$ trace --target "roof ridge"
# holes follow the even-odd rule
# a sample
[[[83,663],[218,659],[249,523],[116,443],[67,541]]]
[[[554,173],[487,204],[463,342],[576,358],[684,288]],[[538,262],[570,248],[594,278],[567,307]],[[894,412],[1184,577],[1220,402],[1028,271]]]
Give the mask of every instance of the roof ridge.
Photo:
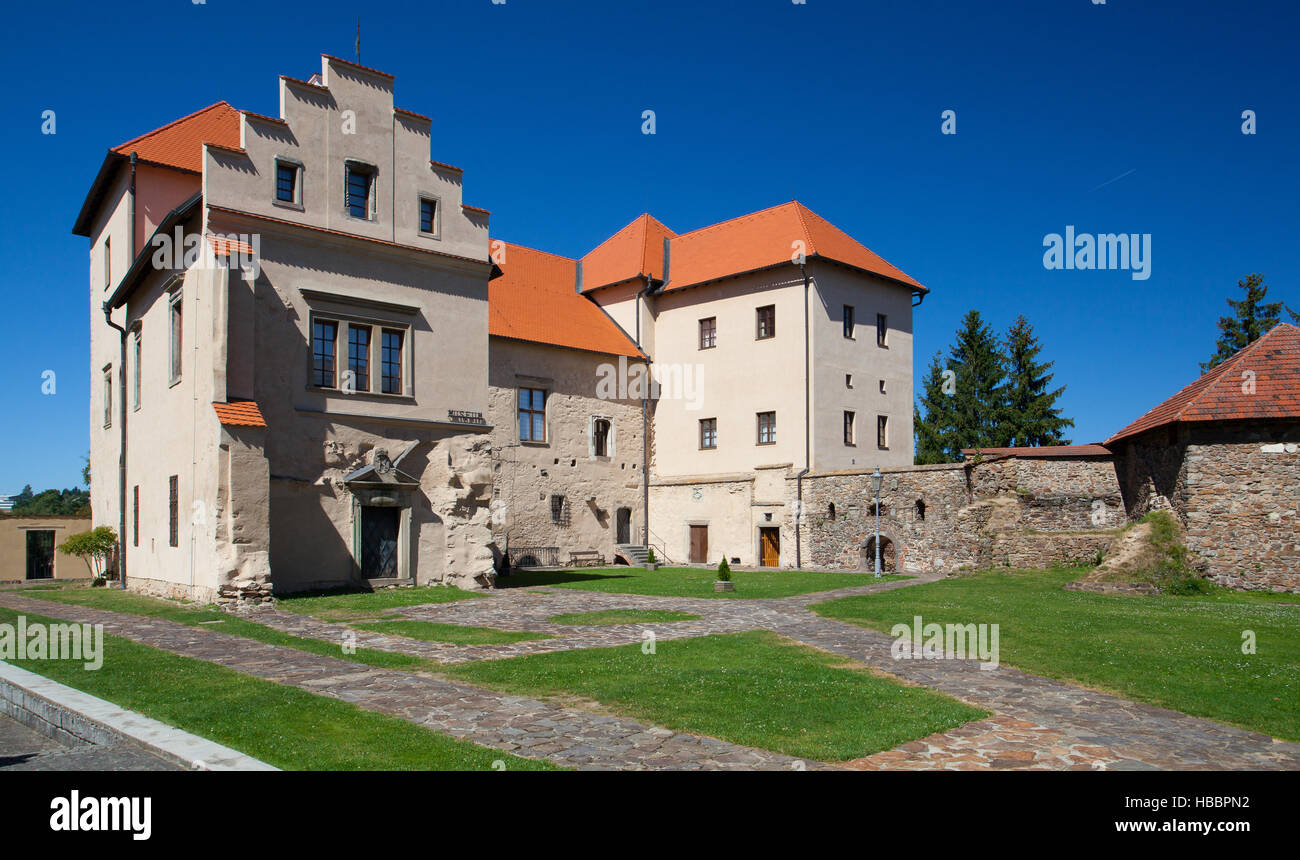
[[[551,252],[539,249],[502,239],[497,239],[506,245],[524,250],[549,256],[572,263],[578,262],[578,259],[568,257]]]
[[[174,120],[150,131],[146,132],[112,148],[115,151],[136,143],[144,139],[165,131],[179,124],[209,111],[223,106],[232,110],[239,111],[223,99],[217,102]]]
[[[686,238],[699,233],[746,219],[755,217],[785,207],[802,205],[795,201],[789,201],[785,203],[767,207],[763,209],[737,216],[676,235],[675,238]]]
[[[804,216],[805,209],[811,214],[814,214],[798,201],[794,201],[794,210],[805,235],[805,239],[807,243],[807,252],[804,257],[811,257],[816,255],[816,244],[811,231]]]
[[[595,253],[621,234],[641,220],[648,216],[648,212],[644,212],[611,234],[595,247],[578,259],[583,259]]]

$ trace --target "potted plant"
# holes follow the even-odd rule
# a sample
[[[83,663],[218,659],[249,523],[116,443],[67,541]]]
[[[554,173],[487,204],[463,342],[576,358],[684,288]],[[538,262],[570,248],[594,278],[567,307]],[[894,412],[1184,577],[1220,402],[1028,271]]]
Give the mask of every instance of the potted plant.
[[[717,577],[714,584],[714,588],[715,592],[734,592],[734,584],[731,579],[731,571],[725,555],[719,565],[717,571]]]
[[[646,560],[643,566],[647,570],[653,571],[658,569],[660,565],[657,560],[653,547],[648,547]]]

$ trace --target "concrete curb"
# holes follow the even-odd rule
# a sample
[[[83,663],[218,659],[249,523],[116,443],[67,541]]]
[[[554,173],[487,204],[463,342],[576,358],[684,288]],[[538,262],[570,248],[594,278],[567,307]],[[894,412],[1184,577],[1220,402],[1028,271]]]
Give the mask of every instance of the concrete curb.
[[[196,736],[0,660],[0,710],[28,727],[65,742],[114,745],[126,742],[141,746],[158,756],[186,769],[218,771],[274,771],[278,769],[227,747]]]

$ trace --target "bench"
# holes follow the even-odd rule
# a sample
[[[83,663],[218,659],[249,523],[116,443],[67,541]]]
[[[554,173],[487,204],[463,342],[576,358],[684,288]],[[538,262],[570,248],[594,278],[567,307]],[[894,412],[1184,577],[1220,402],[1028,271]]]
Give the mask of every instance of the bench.
[[[605,556],[598,551],[592,550],[574,551],[569,553],[570,557],[570,566],[604,566],[606,562]]]

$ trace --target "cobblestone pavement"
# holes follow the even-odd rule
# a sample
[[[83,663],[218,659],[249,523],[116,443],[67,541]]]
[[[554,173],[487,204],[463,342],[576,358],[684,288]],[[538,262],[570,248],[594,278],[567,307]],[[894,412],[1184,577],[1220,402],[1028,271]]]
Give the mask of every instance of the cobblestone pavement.
[[[992,717],[849,763],[856,769],[1300,769],[1300,744],[1278,741],[1267,736],[1003,667],[983,671],[974,660],[894,660],[891,636],[816,615],[805,607],[830,599],[904,587],[941,578],[931,575],[777,599],[753,600],[658,597],[539,587],[501,590],[481,599],[391,609],[383,616],[553,634],[554,639],[485,646],[459,646],[354,630],[358,646],[414,655],[445,663],[643,642],[646,629],[662,640],[766,628],[799,642],[861,662],[906,683],[930,687],[992,712]],[[195,628],[161,631],[156,620],[84,610],[125,622],[112,632],[172,650],[402,716],[486,745],[588,767],[796,767],[793,759],[694,737],[694,744],[721,744],[735,753],[712,757],[697,749],[689,755],[651,753],[626,739],[658,730],[471,687],[400,673],[365,669],[325,658],[279,648],[284,658],[265,666],[243,652],[270,647]],[[547,620],[555,614],[626,608],[682,611],[701,615],[696,621],[592,627],[553,625]],[[246,617],[288,633],[340,643],[347,627],[280,610],[254,609]],[[592,720],[612,720],[619,728],[598,732],[596,743],[571,744],[574,721],[586,728]],[[0,605],[48,613],[50,604],[0,593]],[[411,700],[413,687],[429,698],[423,707]]]
[[[477,744],[533,758],[546,758],[562,765],[585,769],[758,770],[812,770],[827,767],[784,755],[643,724],[631,720],[583,711],[428,676],[367,667],[356,663],[163,620],[31,599],[14,594],[0,595],[0,604],[15,610],[53,616],[83,623],[102,623],[106,634],[119,636],[177,654],[221,665],[257,677],[353,703],[365,709],[392,715]]]
[[[181,770],[178,766],[156,756],[144,749],[128,744],[105,746],[90,744],[66,744],[48,737],[20,723],[6,715],[0,713],[0,771],[140,771]]]

